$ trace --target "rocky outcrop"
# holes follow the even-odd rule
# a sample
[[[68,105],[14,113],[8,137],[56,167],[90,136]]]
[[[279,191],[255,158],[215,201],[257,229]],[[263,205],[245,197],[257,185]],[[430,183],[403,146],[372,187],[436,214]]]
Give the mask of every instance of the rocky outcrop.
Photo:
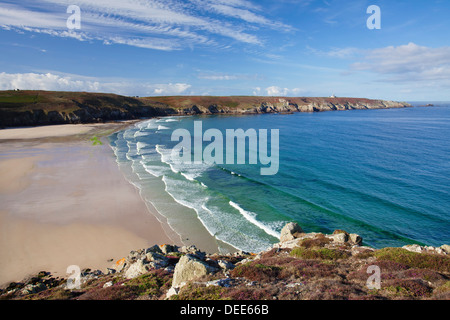
[[[293,240],[297,238],[300,234],[303,234],[303,231],[301,227],[296,223],[291,222],[291,223],[286,224],[282,229],[280,233],[280,242],[284,242]]]
[[[199,250],[195,246],[181,247],[170,245],[155,246],[130,252],[128,256],[119,260],[104,272],[86,269],[81,272],[81,289],[70,289],[67,285],[67,280],[52,277],[49,273],[44,272],[21,283],[12,283],[0,292],[0,299],[49,299],[54,297],[68,299],[228,299],[234,300],[295,299],[449,299],[450,260],[448,244],[440,247],[409,245],[399,248],[376,249],[362,245],[363,240],[359,235],[336,229],[332,234],[306,232],[296,223],[288,223],[282,230],[279,242],[259,253],[237,252],[225,254],[208,254]],[[381,269],[380,286],[377,290],[367,285],[373,266]]]
[[[264,97],[203,97],[189,96],[136,98],[111,94],[93,93],[79,93],[32,91],[22,91],[18,92],[6,91],[0,91],[0,127],[33,126],[59,124],[93,123],[122,120],[131,120],[161,116],[175,115],[248,114],[276,113],[312,112],[332,111],[362,109],[399,108],[411,106],[406,103],[358,98],[310,98]],[[7,102],[2,102],[2,98]]]
[[[186,103],[181,98],[171,105],[173,109],[177,110],[179,115],[220,114],[251,114],[274,113],[314,112],[334,111],[338,111],[362,109],[378,109],[397,108],[412,107],[408,103],[400,102],[377,100],[349,98],[277,98],[255,97],[250,101],[246,101],[245,97],[235,97],[231,108],[231,101],[221,102],[218,96],[216,100],[213,98],[201,100],[197,103],[193,104],[188,107],[177,107]]]
[[[177,288],[188,282],[202,277],[215,272],[218,269],[212,267],[195,256],[188,254],[180,259],[175,268],[173,278],[172,287]]]

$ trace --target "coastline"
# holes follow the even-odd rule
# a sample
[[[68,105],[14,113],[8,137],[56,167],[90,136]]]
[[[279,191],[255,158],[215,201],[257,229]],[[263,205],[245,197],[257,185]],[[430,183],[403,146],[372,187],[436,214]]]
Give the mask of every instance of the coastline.
[[[78,265],[82,268],[93,268],[104,269],[125,256],[133,249],[158,244],[170,243],[181,244],[180,240],[157,214],[146,205],[136,188],[127,181],[115,161],[113,151],[103,137],[129,126],[129,122],[89,125],[68,125],[0,130],[0,168],[2,179],[0,186],[0,200],[2,207],[0,214],[1,241],[0,250],[0,285],[19,280],[43,270],[47,270],[60,277],[66,277],[66,270],[69,265]],[[90,138],[96,136],[104,145],[94,145]]]

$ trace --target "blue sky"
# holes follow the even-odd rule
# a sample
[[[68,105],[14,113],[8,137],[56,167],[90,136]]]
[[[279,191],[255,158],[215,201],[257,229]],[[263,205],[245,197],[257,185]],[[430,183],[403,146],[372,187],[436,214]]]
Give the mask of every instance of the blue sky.
[[[1,0],[0,5],[0,90],[17,88],[51,90],[109,92],[127,95],[149,96],[164,95],[251,95],[274,96],[339,96],[377,98],[406,101],[428,100],[439,101],[450,101],[450,0],[357,0],[353,1],[335,0],[145,0],[31,0],[17,1]],[[370,16],[366,9],[371,5],[377,5],[381,11],[381,29],[369,30],[366,23]],[[70,4],[80,7],[81,29],[69,29],[66,22],[72,14],[66,10]]]

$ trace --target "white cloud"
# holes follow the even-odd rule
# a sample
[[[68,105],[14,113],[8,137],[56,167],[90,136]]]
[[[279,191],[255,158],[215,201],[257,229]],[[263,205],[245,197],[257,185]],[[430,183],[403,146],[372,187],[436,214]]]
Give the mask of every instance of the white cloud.
[[[78,75],[60,75],[52,73],[20,73],[10,74],[3,72],[0,75],[0,90],[10,90],[14,89],[31,90],[64,91],[108,92],[125,95],[138,95],[142,96],[161,95],[179,95],[185,93],[192,85],[184,83],[175,83],[157,84],[117,79],[102,79],[86,77]]]
[[[205,74],[203,75],[199,75],[198,77],[199,79],[210,80],[214,80],[212,81],[219,80],[225,80],[223,81],[230,80],[235,80],[239,78],[238,76],[234,75],[213,74],[207,75],[209,74]]]
[[[292,29],[291,27],[265,17],[259,12],[259,8],[248,1],[243,0],[219,1],[192,0],[188,3],[177,0],[153,0],[149,1],[135,0],[78,0],[74,3],[81,8],[81,29],[69,33],[67,29],[66,20],[71,15],[66,12],[67,7],[74,4],[73,0],[43,0],[37,1],[25,0],[18,3],[9,0],[0,7],[0,27],[7,30],[39,32],[64,37],[72,37],[82,40],[98,40],[108,44],[121,44],[159,50],[175,50],[200,45],[223,47],[229,45],[231,40],[246,44],[261,45],[262,41],[256,32],[260,27],[275,29]],[[204,12],[208,8],[217,14],[214,18]],[[257,27],[251,31],[247,26],[248,22]]]
[[[333,47],[328,50],[329,51],[324,51],[313,48],[309,46],[306,46],[307,50],[316,55],[324,57],[338,58],[343,59],[353,58],[359,54],[361,54],[362,50],[357,48],[351,47],[341,48]]]
[[[283,88],[276,86],[271,86],[265,89],[267,96],[297,96],[306,91],[300,88],[290,88],[292,89],[287,88]],[[254,91],[254,94],[257,93],[259,94],[261,92],[260,88],[256,88],[256,91]]]
[[[442,85],[450,85],[450,47],[430,48],[412,43],[395,47],[391,46],[367,51],[364,57],[363,61],[352,64],[352,70],[370,71],[384,76],[383,81],[402,82],[410,82],[433,81]]]
[[[286,96],[288,93],[289,89],[285,88],[281,88],[277,86],[273,86],[266,88],[266,92],[268,96]]]

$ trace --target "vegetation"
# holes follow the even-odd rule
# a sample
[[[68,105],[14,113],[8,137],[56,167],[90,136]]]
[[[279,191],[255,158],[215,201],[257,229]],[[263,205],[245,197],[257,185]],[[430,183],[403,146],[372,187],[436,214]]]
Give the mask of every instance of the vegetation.
[[[406,265],[411,268],[415,268],[428,269],[439,271],[446,271],[450,270],[450,259],[448,256],[444,256],[431,254],[410,252],[410,251],[400,248],[385,248],[375,251],[374,256],[379,260],[386,260],[395,262]]]

